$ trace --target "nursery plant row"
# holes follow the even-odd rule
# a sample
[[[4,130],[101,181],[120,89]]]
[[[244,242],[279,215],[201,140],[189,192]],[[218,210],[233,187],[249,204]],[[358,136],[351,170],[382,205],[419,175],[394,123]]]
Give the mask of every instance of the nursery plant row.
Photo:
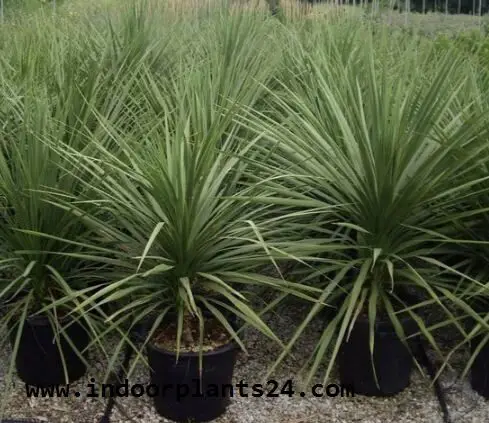
[[[8,379],[16,373],[27,385],[42,386],[70,383],[85,375],[92,351],[102,355],[107,363],[101,383],[109,383],[123,351],[132,350],[133,360],[124,364],[128,380],[139,362],[146,365],[153,385],[191,385],[196,378],[206,393],[208,386],[231,384],[238,349],[246,350],[246,328],[253,328],[281,347],[268,379],[293,350],[313,319],[323,319],[324,329],[312,355],[304,359],[303,376],[307,386],[320,375],[324,384],[334,383],[332,372],[337,364],[341,386],[350,386],[356,395],[394,395],[407,387],[412,371],[419,363],[419,345],[430,348],[443,364],[437,371],[441,374],[458,351],[470,352],[462,377],[470,375],[473,390],[489,398],[488,226],[489,222],[489,84],[486,57],[448,43],[438,43],[376,24],[333,18],[270,17],[265,11],[215,7],[176,12],[160,2],[136,1],[95,12],[30,18],[28,26],[4,25],[0,39],[0,67],[1,323],[12,351]],[[157,413],[176,421],[215,419],[225,411],[230,396],[176,398],[170,395],[153,398]],[[288,339],[268,326],[267,313],[301,303],[307,311]],[[453,334],[454,343],[448,347],[440,340],[439,331]]]

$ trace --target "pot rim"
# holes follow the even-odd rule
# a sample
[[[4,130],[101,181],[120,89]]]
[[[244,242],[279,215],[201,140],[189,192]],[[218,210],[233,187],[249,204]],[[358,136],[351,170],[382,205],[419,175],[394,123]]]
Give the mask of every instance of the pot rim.
[[[44,312],[43,314],[38,314],[28,315],[25,320],[29,325],[36,326],[50,326],[50,321]],[[76,323],[80,323],[80,319],[74,319],[73,316],[67,315],[59,315],[58,313],[57,320],[60,323],[65,323],[69,320],[73,320]]]
[[[208,356],[213,356],[217,355],[222,354],[231,350],[236,350],[238,347],[237,343],[233,340],[213,350],[201,352],[203,357]],[[169,356],[176,356],[177,352],[165,349],[157,346],[152,343],[148,343],[146,347],[155,351],[162,354]],[[199,352],[181,352],[178,354],[179,358],[198,358],[200,354]]]

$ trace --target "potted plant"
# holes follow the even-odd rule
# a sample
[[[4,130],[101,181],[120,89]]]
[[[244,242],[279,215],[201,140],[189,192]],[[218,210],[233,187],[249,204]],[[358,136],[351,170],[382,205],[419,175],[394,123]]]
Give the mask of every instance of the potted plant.
[[[447,242],[457,243],[452,221],[464,213],[457,208],[460,201],[470,196],[479,178],[473,172],[487,156],[485,118],[474,109],[461,111],[465,119],[455,118],[466,94],[456,89],[467,85],[466,76],[456,70],[448,56],[418,55],[417,48],[404,48],[400,57],[394,54],[389,40],[383,32],[367,35],[359,29],[353,36],[364,36],[362,50],[344,50],[342,37],[333,38],[319,48],[311,47],[301,55],[302,65],[310,70],[297,76],[291,75],[286,85],[271,101],[278,115],[271,118],[252,112],[242,121],[260,137],[259,151],[273,151],[261,167],[268,170],[269,190],[275,192],[276,203],[294,205],[304,211],[295,213],[297,225],[303,225],[304,233],[317,232],[317,236],[309,236],[311,252],[315,249],[313,271],[306,268],[305,274],[325,274],[327,280],[309,279],[322,293],[277,361],[277,365],[285,357],[311,320],[331,298],[340,298],[336,315],[329,321],[310,361],[306,382],[310,382],[325,358],[329,359],[324,379],[328,380],[338,357],[340,366],[340,378],[360,394],[392,395],[406,388],[413,364],[411,344],[407,341],[420,334],[441,358],[446,359],[432,333],[435,327],[453,325],[457,331],[464,331],[448,303],[454,305],[452,294],[461,287],[447,281],[443,273],[449,266],[443,263],[443,247]],[[421,310],[429,306],[437,306],[440,321],[432,325],[424,320]],[[423,294],[414,301],[406,301],[406,292]],[[344,252],[355,251],[351,259],[344,257]],[[430,78],[421,73],[430,68]],[[470,211],[474,214],[483,212],[481,208]]]
[[[230,396],[229,387],[232,381],[236,347],[245,348],[240,329],[244,324],[254,327],[279,344],[280,340],[264,322],[250,300],[254,287],[264,287],[309,298],[314,289],[287,282],[282,278],[262,275],[258,270],[268,263],[279,269],[277,261],[292,258],[287,252],[289,241],[299,235],[284,227],[275,208],[246,199],[266,194],[259,184],[242,183],[250,177],[248,152],[254,141],[243,142],[237,135],[240,128],[232,119],[242,106],[219,108],[211,114],[188,115],[188,111],[199,111],[208,99],[204,81],[214,69],[201,68],[171,85],[174,95],[162,96],[158,93],[169,89],[147,72],[141,75],[141,98],[159,101],[159,109],[168,110],[163,119],[149,107],[139,118],[142,128],[153,127],[151,132],[141,131],[136,141],[119,133],[109,123],[105,123],[116,149],[125,155],[117,157],[94,139],[93,146],[101,148],[92,155],[78,153],[66,145],[52,146],[90,173],[89,184],[97,191],[99,201],[110,216],[102,221],[85,212],[82,206],[59,201],[59,207],[75,207],[89,225],[106,234],[108,245],[124,246],[124,252],[115,247],[111,253],[118,256],[121,277],[100,285],[95,295],[79,294],[80,309],[117,301],[125,305],[107,316],[107,324],[117,329],[143,325],[142,347],[135,345],[137,356],[128,372],[128,379],[135,365],[142,360],[149,365],[155,408],[162,416],[179,421],[205,421],[214,419],[224,412]],[[255,89],[255,82],[251,77],[242,87],[242,99]],[[165,102],[178,100],[178,107]],[[121,343],[128,342],[128,336],[122,336]],[[171,389],[163,393],[166,384]]]
[[[0,302],[2,307],[1,325],[7,329],[12,347],[12,360],[8,375],[16,368],[19,377],[26,383],[34,385],[51,385],[71,382],[83,376],[86,370],[88,348],[92,340],[90,333],[96,323],[91,314],[71,313],[78,304],[74,292],[88,288],[102,278],[105,265],[97,264],[81,259],[78,255],[84,248],[84,242],[93,237],[93,232],[69,210],[60,208],[50,203],[46,190],[60,190],[70,195],[81,193],[83,188],[78,182],[80,175],[75,168],[65,167],[68,163],[51,148],[40,140],[44,137],[58,139],[66,135],[66,126],[62,122],[69,110],[58,110],[55,114],[40,87],[27,89],[27,83],[24,91],[15,95],[3,85],[1,89],[2,96],[5,100],[2,112],[8,121],[14,121],[17,125],[6,125],[0,132],[0,192],[2,208],[2,220],[0,226],[1,252]],[[81,138],[69,137],[72,147]],[[65,237],[74,243],[69,245],[64,242]]]
[[[451,357],[457,352],[469,345],[470,357],[465,366],[460,376],[461,380],[470,374],[470,383],[472,387],[477,393],[486,398],[489,398],[489,369],[488,365],[489,349],[489,298],[487,285],[482,287],[477,285],[471,286],[460,292],[455,293],[447,292],[447,294],[458,307],[459,319],[465,323],[462,340],[457,343],[451,350],[447,357],[446,365]],[[444,365],[440,370],[443,370]]]
[[[472,218],[468,212],[469,219],[461,219],[455,223],[463,239],[464,244],[458,244],[451,248],[451,257],[463,270],[451,275],[452,280],[456,281],[461,289],[449,295],[453,295],[453,302],[457,304],[461,320],[465,322],[463,337],[461,341],[455,345],[450,353],[452,355],[469,344],[470,350],[470,357],[461,375],[463,379],[469,374],[472,388],[483,397],[489,398],[489,294],[487,282],[481,285],[472,281],[487,281],[489,266],[487,251],[488,243],[484,232],[487,225],[487,213]],[[473,210],[487,203],[487,197],[483,194],[467,205],[468,210]],[[468,279],[469,283],[463,283],[464,279]]]

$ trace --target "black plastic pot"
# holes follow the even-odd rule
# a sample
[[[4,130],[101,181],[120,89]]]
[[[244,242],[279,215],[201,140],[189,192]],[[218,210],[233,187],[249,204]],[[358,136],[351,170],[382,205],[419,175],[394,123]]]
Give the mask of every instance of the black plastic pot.
[[[355,394],[371,396],[390,396],[399,393],[409,385],[413,364],[412,353],[399,339],[391,322],[383,321],[376,322],[375,331],[373,360],[379,385],[377,386],[372,366],[372,357],[369,346],[369,325],[367,317],[359,317],[356,321],[348,341],[343,341],[338,358],[341,383],[350,387]],[[401,320],[406,334],[412,334],[416,332],[415,323],[407,319]]]
[[[470,382],[473,390],[485,398],[489,400],[489,343],[486,343],[477,356],[472,364],[470,376]],[[477,347],[483,338],[481,337],[476,337],[471,344],[471,352],[474,353]]]
[[[485,398],[489,398],[489,342],[484,345],[475,359],[471,367],[470,378],[472,389]],[[485,337],[485,333],[484,335],[476,336],[471,342],[471,354],[473,354]],[[478,312],[482,317],[483,313],[488,313],[488,304],[482,302],[473,305],[474,310]],[[474,323],[472,322],[468,327],[469,331]]]
[[[165,418],[178,422],[204,422],[214,420],[225,412],[232,395],[232,381],[238,346],[233,341],[215,350],[202,353],[202,375],[199,377],[199,353],[179,353],[178,362],[176,353],[162,349],[148,343],[147,350],[152,390],[148,395],[153,397],[156,411]],[[230,324],[237,330],[237,321],[236,316],[227,316]],[[209,316],[205,312],[203,316]],[[169,320],[173,317],[169,315]]]
[[[154,398],[154,404],[157,412],[164,417],[179,422],[204,422],[214,420],[225,412],[230,400],[230,393],[237,349],[233,342],[218,349],[203,354],[202,376],[199,378],[199,364],[198,353],[181,353],[177,362],[175,353],[159,349],[152,345],[148,346],[148,357],[151,370],[151,383],[157,387],[157,394]]]
[[[16,359],[16,366],[18,375],[24,383],[32,385],[42,386],[66,383],[63,363],[55,333],[47,317],[41,316],[35,316],[26,320],[23,327]],[[86,371],[86,366],[62,334],[58,333],[59,341],[68,376],[69,384],[82,377]],[[89,343],[89,337],[84,327],[79,322],[73,322],[68,327],[68,321],[65,320],[58,324],[63,327],[66,335],[86,360],[87,354],[85,350]],[[14,346],[18,326],[15,324],[10,326],[10,341]]]

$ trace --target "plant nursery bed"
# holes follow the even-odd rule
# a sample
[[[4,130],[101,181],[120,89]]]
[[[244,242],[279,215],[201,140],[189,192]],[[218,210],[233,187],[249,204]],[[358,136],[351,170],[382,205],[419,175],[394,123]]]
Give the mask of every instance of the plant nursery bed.
[[[240,396],[237,388],[226,413],[214,422],[219,423],[277,423],[281,422],[292,423],[349,423],[353,422],[370,423],[396,422],[401,423],[443,423],[443,418],[429,379],[418,372],[413,373],[410,387],[394,397],[386,398],[340,396],[317,398],[312,395],[310,387],[302,388],[296,374],[303,363],[300,358],[306,357],[317,341],[324,323],[318,318],[295,348],[295,357],[287,360],[273,377],[280,389],[291,378],[295,392],[294,396],[282,395],[275,397],[252,397],[250,388],[243,390],[249,397]],[[70,398],[27,398],[24,385],[16,377],[8,395],[5,418],[28,418],[51,423],[97,423],[103,415],[106,400],[87,397],[90,378],[101,380],[104,362],[93,357],[89,373],[83,378],[70,386]],[[441,379],[441,384],[446,396],[453,423],[480,423],[489,421],[489,404],[472,391],[469,384],[458,382],[449,371]],[[259,334],[249,330],[246,336],[247,356],[240,353],[234,377],[235,384],[241,381],[250,385],[263,382],[263,377],[278,351],[276,346]],[[117,399],[111,419],[112,423],[151,422],[170,422],[156,414],[152,405],[152,398],[128,396]],[[285,337],[291,336],[294,325],[302,315],[302,310],[288,307],[284,313],[270,317],[270,325]],[[128,385],[149,384],[148,371],[140,365]],[[7,369],[6,352],[1,356],[0,369]],[[5,381],[2,373],[1,392],[6,392]],[[466,358],[462,353],[459,358],[461,365]],[[303,398],[300,394],[301,389],[308,393]],[[74,392],[80,392],[80,397],[75,397]],[[319,378],[311,384],[322,382]]]

